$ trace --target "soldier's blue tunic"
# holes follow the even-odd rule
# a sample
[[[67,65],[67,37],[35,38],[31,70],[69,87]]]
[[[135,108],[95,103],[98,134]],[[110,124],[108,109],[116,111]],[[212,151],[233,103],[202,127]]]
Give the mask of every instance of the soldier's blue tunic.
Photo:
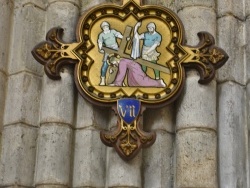
[[[161,35],[159,33],[155,32],[152,34],[149,33],[149,32],[145,32],[147,33],[144,33],[144,37],[142,38],[144,38],[143,43],[143,45],[147,47],[151,47],[152,46],[156,43],[160,44],[160,43],[162,39]]]

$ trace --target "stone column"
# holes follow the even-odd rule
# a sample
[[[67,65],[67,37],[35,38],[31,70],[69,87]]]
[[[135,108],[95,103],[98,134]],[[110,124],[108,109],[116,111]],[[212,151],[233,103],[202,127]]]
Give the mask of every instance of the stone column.
[[[142,0],[143,4],[148,5],[153,5],[164,6],[168,8],[169,8],[175,12],[176,12],[176,2],[178,1],[174,0],[156,0],[158,1],[152,0]]]
[[[49,79],[45,74],[43,80],[40,121],[40,127],[37,144],[37,157],[35,179],[35,186],[39,188],[59,188],[71,186],[71,166],[72,144],[72,137],[73,133],[72,129],[74,120],[74,95],[75,91],[72,67],[64,67],[61,73],[61,80],[57,80],[57,81]],[[79,15],[79,0],[48,0],[47,13],[47,31],[53,27],[59,26],[64,28],[64,35],[63,40],[66,42],[71,42],[75,41],[75,31],[76,25]]]
[[[106,1],[104,0],[85,0],[81,1],[81,13],[83,13],[90,8],[92,8],[92,7],[97,5],[101,3],[103,3]]]
[[[141,187],[148,188],[162,188],[160,187],[169,188],[173,188],[173,179],[174,179],[173,175],[174,169],[173,170],[174,148],[175,131],[174,126],[174,115],[175,110],[173,105],[159,109],[148,109],[144,114],[144,126],[146,131],[150,131],[155,130],[157,135],[155,143],[151,147],[143,149],[143,186]]]
[[[79,1],[81,2],[81,12],[82,14],[89,9],[95,6],[97,6],[105,3],[105,4],[109,3],[109,4],[113,3],[111,4],[118,4],[120,5],[123,0],[83,0]]]
[[[245,29],[244,0],[237,1],[237,5],[233,0],[228,1],[221,0],[217,2],[218,20],[218,45],[225,49],[229,56],[229,59],[225,66],[218,71],[218,94],[219,98],[218,103],[218,108],[219,144],[219,157],[220,187],[247,187],[246,167],[247,147],[247,127],[245,119],[245,83],[246,85],[245,76],[245,43]]]
[[[36,154],[36,149],[37,129],[39,125],[39,111],[42,69],[39,65],[34,63],[34,60],[30,52],[34,45],[44,37],[45,6],[43,1],[37,0],[27,0],[25,1],[14,1],[14,10],[12,31],[4,27],[10,25],[7,23],[3,25],[4,31],[5,33],[0,34],[1,36],[7,36],[7,41],[3,40],[7,45],[1,45],[8,49],[8,34],[11,34],[11,49],[9,58],[8,73],[8,83],[6,92],[4,122],[2,143],[3,147],[1,157],[2,169],[0,186],[30,187],[33,185]],[[1,65],[3,60],[6,66],[7,57],[1,57]],[[10,14],[7,13],[8,18],[3,22],[1,20],[1,24],[11,18]],[[8,11],[8,7],[5,6],[4,12]],[[6,50],[1,55],[7,56]],[[4,8],[3,3],[1,0],[1,8]]]
[[[13,12],[13,2],[6,0],[4,0],[0,2],[0,21],[1,25],[0,34],[0,41],[2,41],[2,45],[0,45],[0,94],[0,106],[4,106],[5,95],[7,78],[7,72],[8,58],[9,52],[8,54],[9,49],[11,24],[11,16]],[[4,108],[1,108],[0,111],[0,155],[1,153],[1,146],[3,122]]]
[[[250,185],[250,63],[249,65],[250,61],[250,3],[249,1],[245,1],[246,4],[245,5],[246,20],[245,24],[246,32],[246,52],[245,50],[246,58],[246,73],[247,71],[246,78],[247,90],[246,95],[247,115],[247,121],[248,131],[247,135],[248,139],[248,159],[247,179],[247,187],[249,187]]]
[[[73,178],[73,187],[105,187],[105,179],[106,157],[106,146],[101,142],[100,137],[100,130],[105,128],[108,124],[108,111],[110,110],[104,109],[94,108],[94,107],[79,95],[78,94],[77,107],[77,118],[75,130],[74,153]]]
[[[216,112],[216,82],[214,79],[209,85],[202,85],[198,83],[199,77],[197,71],[188,71],[186,78],[185,88],[182,96],[178,101],[176,124],[176,162],[175,187],[179,188],[184,187],[209,187],[213,188],[218,187],[217,172],[217,135]],[[187,44],[195,46],[198,42],[197,32],[204,31],[210,32],[214,36],[216,36],[216,21],[215,4],[214,0],[201,1],[199,0],[180,0],[178,3],[178,14],[183,22],[185,28],[187,40]]]

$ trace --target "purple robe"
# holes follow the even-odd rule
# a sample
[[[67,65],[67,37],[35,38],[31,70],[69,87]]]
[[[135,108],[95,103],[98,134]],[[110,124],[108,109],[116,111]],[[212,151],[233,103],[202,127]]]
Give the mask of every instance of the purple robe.
[[[122,85],[127,72],[128,84],[130,86],[137,86],[156,87],[165,87],[165,86],[162,80],[155,80],[146,75],[143,71],[140,65],[136,62],[132,60],[128,59],[121,59],[119,64],[119,68],[115,81],[112,83],[116,86],[122,86]]]

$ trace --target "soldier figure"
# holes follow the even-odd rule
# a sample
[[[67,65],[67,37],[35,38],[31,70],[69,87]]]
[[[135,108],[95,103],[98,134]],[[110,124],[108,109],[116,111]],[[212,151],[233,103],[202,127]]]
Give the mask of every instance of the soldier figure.
[[[135,59],[139,57],[140,55],[140,51],[139,40],[142,39],[143,39],[143,43],[142,52],[141,57],[142,55],[142,59],[149,61],[155,64],[156,64],[160,53],[157,52],[156,49],[160,44],[162,40],[162,39],[161,35],[157,32],[156,33],[156,28],[155,23],[152,22],[147,25],[148,32],[142,33],[143,34],[138,34],[138,29],[141,25],[141,22],[139,22],[135,25],[134,32],[133,47],[131,57],[133,57]],[[159,70],[154,70],[155,75],[155,79],[160,79],[160,74]],[[142,66],[143,71],[145,72],[147,71],[147,67],[146,66]]]
[[[116,50],[118,50],[119,47],[117,42],[117,38],[123,39],[123,35],[119,32],[114,29],[110,29],[110,24],[107,22],[105,21],[101,23],[101,27],[103,31],[99,34],[98,39],[98,43],[99,51],[100,53],[104,53],[103,62],[101,69],[101,77],[100,84],[98,85],[102,86],[106,85],[106,80],[105,82],[106,77],[106,73],[108,68],[107,58],[109,54],[106,53],[102,48],[103,46]]]

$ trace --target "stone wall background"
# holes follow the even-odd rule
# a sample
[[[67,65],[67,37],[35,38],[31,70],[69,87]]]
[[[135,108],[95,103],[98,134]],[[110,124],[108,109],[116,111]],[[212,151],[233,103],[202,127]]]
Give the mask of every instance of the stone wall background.
[[[197,31],[209,31],[216,39],[217,45],[221,47],[228,53],[230,58],[226,65],[218,71],[217,78],[208,85],[199,85],[197,82],[199,78],[196,71],[189,71],[187,75],[186,86],[182,96],[172,105],[161,109],[147,110],[144,115],[144,125],[146,130],[156,129],[157,139],[154,145],[144,150],[133,160],[129,162],[125,162],[116,154],[112,148],[108,148],[102,144],[99,138],[99,130],[108,129],[116,124],[116,118],[110,110],[103,110],[93,106],[84,100],[76,91],[73,80],[72,67],[65,67],[61,74],[62,78],[59,82],[51,80],[44,75],[42,66],[35,61],[31,55],[30,50],[39,42],[44,40],[46,33],[50,28],[59,26],[64,28],[64,41],[71,42],[75,40],[75,29],[78,17],[90,7],[104,2],[121,4],[121,0],[1,0],[0,5],[0,138],[0,187],[41,188],[62,188],[66,187],[79,188],[101,187],[140,188],[178,188],[197,187],[245,188],[250,187],[249,176],[249,161],[250,97],[250,45],[250,0],[203,0],[145,0],[143,4],[156,4],[168,7],[177,13],[182,20],[186,30],[187,44],[194,45],[198,44]]]

